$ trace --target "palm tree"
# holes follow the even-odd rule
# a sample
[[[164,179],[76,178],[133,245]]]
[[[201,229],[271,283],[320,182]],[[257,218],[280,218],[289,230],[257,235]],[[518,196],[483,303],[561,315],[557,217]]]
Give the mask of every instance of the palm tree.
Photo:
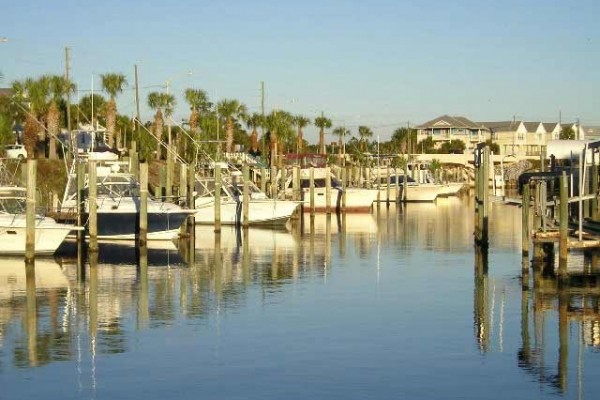
[[[233,150],[233,144],[234,124],[237,119],[241,117],[247,113],[247,109],[245,105],[234,99],[226,99],[219,102],[218,107],[218,111],[221,116],[226,119],[226,130],[227,134],[226,139],[226,152],[231,153]]]
[[[194,134],[196,134],[200,125],[200,115],[205,113],[210,110],[212,105],[209,101],[208,95],[205,90],[199,89],[193,89],[189,88],[184,91],[185,99],[190,106],[191,112],[189,119],[190,130]]]
[[[325,134],[324,129],[329,129],[332,125],[332,121],[326,117],[325,118],[323,114],[319,117],[315,118],[314,125],[320,129],[319,136],[319,154],[326,154],[325,145],[325,141],[324,136]]]
[[[359,126],[358,129],[358,133],[360,137],[360,141],[361,151],[365,151],[365,145],[367,141],[366,139],[370,138],[373,136],[373,132],[369,127],[365,126]]]
[[[288,112],[273,110],[269,115],[265,117],[265,126],[268,130],[269,137],[271,148],[271,153],[270,158],[271,162],[271,166],[277,165],[277,156],[279,152],[279,142],[288,142],[293,135],[293,117]]]
[[[47,100],[50,90],[50,85],[48,76],[43,76],[37,80],[30,78],[26,79],[22,86],[24,91],[24,95],[27,99],[29,103],[29,110],[27,113],[23,134],[23,142],[28,154],[28,158],[33,159],[37,141],[45,136],[43,132],[44,127],[43,123],[37,120],[42,119],[46,112],[48,102]],[[39,134],[41,129],[42,135]]]
[[[303,128],[304,128],[311,123],[310,119],[304,116],[300,115],[299,115],[294,118],[294,122],[297,127],[298,131],[297,132],[297,148],[296,150],[298,154],[302,153],[303,147]]]
[[[250,136],[251,142],[251,150],[254,154],[258,154],[258,134],[257,129],[262,126],[264,126],[264,119],[262,114],[256,112],[246,118],[246,124],[248,129],[252,129],[251,138]]]
[[[110,98],[105,108],[106,115],[107,143],[108,146],[113,146],[113,139],[116,128],[117,109],[116,102],[116,96],[122,92],[127,82],[125,75],[116,73],[109,73],[100,75],[101,79],[101,83],[103,90],[107,92]],[[120,135],[117,139],[117,147],[120,147],[121,138]]]
[[[342,160],[343,149],[343,145],[345,140],[345,136],[350,134],[350,131],[348,130],[344,127],[336,127],[331,133],[337,136],[338,136],[338,153],[340,161]]]
[[[154,134],[157,141],[156,155],[156,159],[160,161],[161,153],[161,145],[163,133],[164,120],[162,111],[163,107],[163,100],[162,93],[158,92],[152,92],[148,94],[147,102],[148,100],[148,106],[153,110],[155,110],[154,123]]]
[[[47,125],[49,141],[49,159],[56,159],[56,139],[58,136],[60,129],[60,112],[58,104],[63,100],[64,96],[75,91],[75,84],[68,82],[64,76],[56,75],[48,77],[49,89],[51,98],[47,116]]]

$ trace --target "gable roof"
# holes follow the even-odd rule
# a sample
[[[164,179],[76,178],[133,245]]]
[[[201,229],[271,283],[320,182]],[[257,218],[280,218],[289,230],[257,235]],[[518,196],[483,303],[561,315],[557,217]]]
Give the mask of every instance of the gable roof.
[[[540,124],[540,122],[523,122],[523,124],[527,132],[533,133],[536,132]]]
[[[486,129],[482,125],[474,122],[464,117],[456,116],[443,115],[441,116],[417,126],[416,129],[427,129],[439,127],[457,128],[466,129]]]
[[[542,122],[543,126],[546,131],[546,132],[550,133],[551,132],[556,128],[557,124],[556,122],[552,123]]]
[[[520,121],[508,120],[510,121],[501,121],[481,122],[477,122],[487,128],[491,131],[498,132],[509,132],[516,131],[519,126]]]

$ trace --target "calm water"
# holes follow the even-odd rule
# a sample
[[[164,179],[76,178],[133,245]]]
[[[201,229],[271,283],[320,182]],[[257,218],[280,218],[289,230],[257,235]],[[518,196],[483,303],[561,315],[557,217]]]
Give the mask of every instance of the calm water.
[[[169,243],[152,244],[146,268],[138,268],[134,248],[119,244],[102,244],[98,260],[89,260],[83,276],[67,248],[58,260],[37,260],[35,275],[27,275],[20,259],[0,261],[0,399],[56,398],[127,399],[202,398],[213,399],[454,399],[499,399],[596,398],[600,392],[600,323],[597,286],[573,289],[559,293],[552,279],[531,274],[530,290],[521,290],[520,208],[494,203],[491,212],[491,241],[486,274],[473,246],[473,211],[469,199],[440,199],[437,204],[410,204],[403,209],[383,207],[371,215],[320,216],[291,231],[249,230],[246,236],[225,228],[218,242],[211,229],[197,227],[195,263],[187,265],[184,246],[179,250]],[[572,257],[571,270],[582,269],[588,258]]]

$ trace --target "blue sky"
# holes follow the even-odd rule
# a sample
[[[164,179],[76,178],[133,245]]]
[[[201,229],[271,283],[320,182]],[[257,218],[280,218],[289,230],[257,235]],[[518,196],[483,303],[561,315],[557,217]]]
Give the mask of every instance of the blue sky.
[[[71,47],[71,73],[80,90],[90,90],[93,75],[98,89],[100,73],[117,72],[125,74],[133,88],[135,63],[139,67],[143,120],[152,116],[145,104],[147,94],[169,81],[171,91],[178,96],[177,119],[186,116],[189,110],[180,94],[187,87],[206,89],[211,99],[238,98],[252,110],[260,111],[260,82],[265,81],[265,105],[267,112],[275,108],[313,117],[323,112],[338,125],[345,125],[356,133],[358,125],[368,125],[384,140],[398,126],[421,123],[443,114],[460,115],[478,121],[518,119],[556,121],[560,111],[563,121],[581,120],[584,125],[600,125],[600,1],[511,0],[503,1],[401,1],[397,0],[343,1],[205,1],[199,0],[169,1],[78,0],[64,1],[0,0],[0,36],[9,40],[0,44],[0,69],[5,77],[0,86],[8,86],[11,81],[48,73],[64,73],[64,46]],[[133,90],[127,90],[119,98],[119,112],[131,115],[135,112]],[[314,140],[314,132],[309,131],[307,139]]]

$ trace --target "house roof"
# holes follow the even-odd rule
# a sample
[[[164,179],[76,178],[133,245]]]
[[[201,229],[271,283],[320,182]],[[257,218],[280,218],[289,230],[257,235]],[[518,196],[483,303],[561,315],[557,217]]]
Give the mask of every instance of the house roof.
[[[543,126],[546,132],[552,132],[555,128],[557,124],[558,123],[552,123],[542,122]]]
[[[417,129],[440,128],[452,128],[473,129],[477,129],[486,128],[479,124],[474,122],[464,117],[458,116],[454,116],[444,115],[431,120],[426,122],[416,127]]]
[[[0,97],[9,97],[11,96],[13,92],[11,88],[0,88]]]
[[[477,122],[487,128],[491,131],[500,132],[507,132],[516,131],[521,121],[515,121],[511,120],[509,121],[501,121],[481,122]]]
[[[523,124],[527,132],[536,132],[541,122],[525,122],[524,120]]]

